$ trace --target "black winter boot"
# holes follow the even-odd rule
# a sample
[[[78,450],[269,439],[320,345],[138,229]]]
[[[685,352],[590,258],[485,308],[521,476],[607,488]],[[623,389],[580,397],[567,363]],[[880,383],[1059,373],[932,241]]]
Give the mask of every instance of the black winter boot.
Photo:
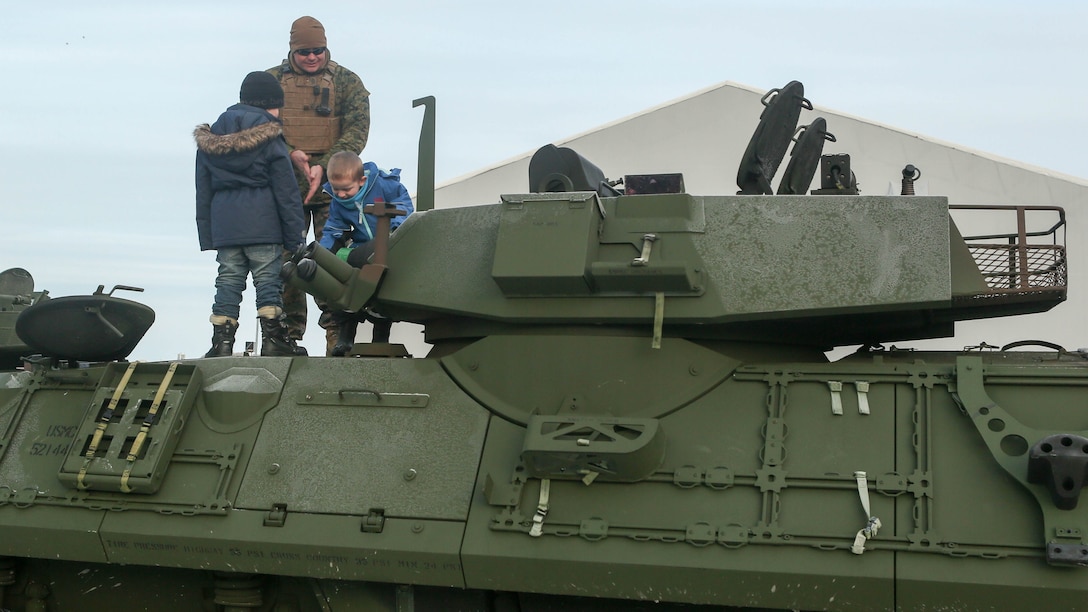
[[[373,327],[372,343],[388,343],[390,339],[391,329],[393,321],[389,319],[382,318],[374,320]]]
[[[337,341],[330,352],[330,356],[336,357],[340,357],[349,355],[353,347],[358,324],[355,318],[351,315],[339,313],[332,314],[333,321],[337,326]]]
[[[236,323],[229,320],[222,324],[213,324],[212,346],[204,356],[206,358],[229,356],[233,355],[233,347],[235,340],[235,336],[238,326]]]
[[[259,317],[262,333],[261,356],[304,356],[308,354],[305,348],[297,346],[295,339],[289,337],[285,317],[282,315],[276,318]]]
[[[365,318],[373,324],[371,343],[389,343],[390,339],[391,329],[393,321],[392,320],[374,312],[367,310]]]

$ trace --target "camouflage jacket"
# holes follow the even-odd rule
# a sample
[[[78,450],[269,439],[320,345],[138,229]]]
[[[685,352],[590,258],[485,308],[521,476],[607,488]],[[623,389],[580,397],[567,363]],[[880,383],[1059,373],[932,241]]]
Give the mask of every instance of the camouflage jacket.
[[[358,76],[344,66],[330,62],[323,71],[331,72],[335,91],[335,116],[340,118],[340,135],[330,149],[319,155],[312,155],[309,164],[327,167],[327,163],[332,154],[341,151],[349,151],[359,154],[366,147],[370,125],[370,114],[369,93]],[[285,74],[295,70],[286,58],[281,64],[266,70],[282,82]],[[330,199],[319,190],[308,205],[327,204]],[[304,195],[308,187],[306,181],[300,176],[300,189]]]

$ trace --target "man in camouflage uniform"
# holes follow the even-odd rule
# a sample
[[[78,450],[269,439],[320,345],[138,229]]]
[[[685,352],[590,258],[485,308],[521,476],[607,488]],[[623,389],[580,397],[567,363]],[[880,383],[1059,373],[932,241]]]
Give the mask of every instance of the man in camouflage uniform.
[[[302,197],[306,225],[312,226],[315,240],[320,240],[328,216],[330,197],[319,188],[325,181],[324,170],[331,155],[342,150],[360,154],[367,142],[370,124],[369,92],[355,73],[331,60],[322,23],[312,17],[303,16],[291,25],[289,55],[281,64],[267,70],[279,80],[285,92],[285,101],[280,115]],[[286,284],[283,299],[290,336],[300,342],[305,331],[307,315],[306,294]],[[327,353],[336,342],[337,328],[328,314],[323,312],[318,324],[326,330]]]

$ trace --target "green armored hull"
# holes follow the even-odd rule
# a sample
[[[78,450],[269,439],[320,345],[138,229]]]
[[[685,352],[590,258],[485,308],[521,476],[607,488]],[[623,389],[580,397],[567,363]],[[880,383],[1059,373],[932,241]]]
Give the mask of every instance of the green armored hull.
[[[545,417],[524,405],[524,422],[513,422],[501,400],[483,405],[458,386],[438,361],[244,358],[182,363],[188,381],[203,378],[202,386],[178,382],[166,412],[194,402],[179,431],[159,432],[148,446],[175,444],[171,455],[125,461],[124,434],[133,432],[128,410],[106,429],[110,445],[90,462],[97,483],[82,491],[70,476],[84,463],[85,429],[116,386],[107,368],[10,376],[3,397],[4,459],[0,466],[0,546],[6,558],[19,558],[5,604],[17,606],[26,583],[52,584],[52,592],[99,590],[71,602],[72,607],[119,599],[150,605],[163,586],[147,592],[141,567],[187,569],[170,589],[227,581],[216,572],[261,574],[266,601],[282,601],[284,577],[305,577],[319,600],[341,592],[382,594],[398,585],[472,589],[798,609],[912,609],[958,602],[961,609],[1030,605],[1042,597],[1084,601],[1083,569],[1069,566],[1084,563],[1085,507],[1059,510],[1046,483],[1027,483],[1029,447],[1056,431],[1083,444],[1083,387],[1088,380],[1083,360],[1019,354],[965,355],[877,354],[831,364],[790,360],[736,363],[751,348],[737,345],[731,355],[681,339],[665,339],[654,383],[677,390],[671,405],[664,390],[625,410],[594,408],[594,391],[544,377],[570,396],[563,409]],[[644,338],[582,336],[569,342],[573,370],[595,358],[650,355]],[[139,364],[122,395],[133,409],[154,400],[166,364]],[[121,478],[129,466],[141,474],[165,471],[155,492],[121,493]],[[879,531],[851,552],[871,516],[880,519]],[[496,368],[496,362],[468,355],[464,370]],[[600,385],[623,385],[618,367]],[[544,350],[546,342],[526,340],[523,350]],[[646,378],[646,369],[632,368],[625,376]],[[104,563],[110,571],[83,572]]]

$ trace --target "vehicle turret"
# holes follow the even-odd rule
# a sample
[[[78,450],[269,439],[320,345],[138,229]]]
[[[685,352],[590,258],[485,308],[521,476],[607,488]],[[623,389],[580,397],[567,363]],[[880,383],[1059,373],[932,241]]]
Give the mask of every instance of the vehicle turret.
[[[392,318],[426,325],[428,342],[438,343],[542,327],[559,334],[611,327],[649,338],[665,337],[803,345],[817,348],[951,336],[955,321],[1046,311],[1065,300],[1064,213],[1058,209],[1033,207],[956,207],[937,196],[698,196],[684,193],[602,197],[597,192],[565,191],[503,195],[497,204],[430,211],[411,216],[392,237],[384,275],[366,267],[356,271],[314,245],[302,257],[328,266],[324,284],[291,281],[346,310],[374,309]],[[1005,233],[964,238],[952,215],[990,215],[1005,222]]]

